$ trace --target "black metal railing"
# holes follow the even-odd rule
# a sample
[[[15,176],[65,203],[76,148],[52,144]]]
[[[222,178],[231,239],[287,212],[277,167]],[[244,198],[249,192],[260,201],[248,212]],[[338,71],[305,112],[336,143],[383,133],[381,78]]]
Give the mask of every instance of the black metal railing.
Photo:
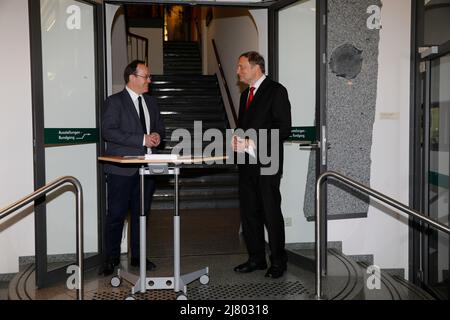
[[[238,120],[231,95],[226,79],[223,69],[218,50],[216,45],[214,39],[212,39],[212,43],[215,55],[224,87],[226,92],[229,103],[229,107],[231,110],[231,114],[232,114],[235,125],[237,125],[238,121]]]

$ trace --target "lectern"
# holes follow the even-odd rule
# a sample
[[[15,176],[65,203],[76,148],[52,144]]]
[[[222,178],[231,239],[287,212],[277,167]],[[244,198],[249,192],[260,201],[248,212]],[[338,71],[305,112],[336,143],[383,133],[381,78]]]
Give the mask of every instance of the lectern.
[[[181,276],[180,261],[180,227],[178,183],[178,177],[183,166],[199,164],[206,162],[222,161],[228,158],[223,156],[215,157],[181,157],[176,159],[170,158],[169,154],[165,160],[163,155],[158,155],[158,159],[147,159],[143,156],[110,156],[98,157],[99,160],[108,162],[135,165],[140,165],[139,173],[140,177],[140,207],[141,211],[139,223],[140,227],[140,266],[139,277],[133,274],[118,269],[117,276],[112,277],[111,281],[111,285],[115,287],[119,287],[123,278],[134,284],[131,290],[131,294],[127,299],[134,299],[134,294],[138,292],[145,293],[147,289],[173,289],[177,294],[177,300],[187,300],[187,285],[192,282],[198,279],[202,285],[209,283],[209,268],[207,267]],[[170,277],[146,277],[146,216],[144,210],[144,175],[173,175],[175,180],[174,187],[175,198],[174,203],[173,235],[174,237],[174,274]]]

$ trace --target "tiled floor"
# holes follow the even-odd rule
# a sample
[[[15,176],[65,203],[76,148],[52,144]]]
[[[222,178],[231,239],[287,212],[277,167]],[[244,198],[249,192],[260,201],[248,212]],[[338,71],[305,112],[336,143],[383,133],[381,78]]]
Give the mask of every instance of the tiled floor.
[[[187,288],[188,298],[192,300],[241,299],[271,299],[276,300],[309,299],[314,283],[314,278],[311,273],[292,265],[288,265],[288,270],[282,278],[276,280],[264,277],[265,271],[258,271],[248,274],[238,274],[233,271],[233,267],[247,260],[245,245],[239,235],[240,223],[239,210],[221,209],[213,210],[181,210],[181,275],[208,267],[210,280],[207,285],[203,285],[198,281],[193,281]],[[165,211],[152,212],[148,220],[147,247],[147,255],[157,266],[157,270],[147,273],[147,277],[173,277],[173,217],[171,212]],[[112,299],[123,299],[130,296],[132,284],[123,280],[119,288],[113,288],[110,284],[111,277],[98,276],[96,268],[85,272],[85,299],[107,300]],[[27,294],[32,299],[75,299],[76,295],[75,291],[66,289],[65,283],[47,289],[35,289],[34,280],[34,274],[31,269],[26,281]],[[136,299],[147,299],[160,300],[175,299],[177,294],[172,290],[148,290],[145,294],[139,293],[133,296]],[[127,255],[122,255],[121,268],[137,275],[140,269],[128,266]]]

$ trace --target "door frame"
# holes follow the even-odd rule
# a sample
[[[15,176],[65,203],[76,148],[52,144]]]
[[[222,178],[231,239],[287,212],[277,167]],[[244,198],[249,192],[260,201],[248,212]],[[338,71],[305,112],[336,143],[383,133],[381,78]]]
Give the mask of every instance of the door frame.
[[[326,102],[327,74],[327,0],[316,0],[316,109],[316,141],[319,142],[319,148],[316,148],[316,181],[319,176],[327,170],[327,149]],[[268,55],[267,59],[268,65],[268,76],[274,80],[278,80],[278,45],[277,30],[278,26],[277,11],[302,0],[282,0],[256,3],[254,2],[222,2],[206,3],[202,1],[196,1],[150,0],[105,0],[102,4],[114,4],[118,5],[131,4],[159,4],[190,5],[197,5],[207,7],[245,7],[251,9],[268,9]],[[324,223],[321,231],[322,237],[323,255],[322,259],[323,263],[323,274],[326,274],[327,230],[327,223]],[[327,185],[322,187],[321,202],[321,207],[324,208],[323,214],[324,220],[327,217],[326,206]]]
[[[34,188],[38,189],[46,184],[45,173],[44,111],[43,73],[42,62],[42,45],[41,30],[40,1],[28,0],[30,32],[31,73],[32,93],[33,133],[34,163]],[[38,288],[48,287],[67,278],[66,268],[69,264],[49,271],[47,257],[47,224],[45,200],[45,196],[34,202],[35,220],[35,250],[36,284]],[[100,129],[100,107],[104,97],[104,59],[103,12],[102,5],[94,1],[88,0],[74,0],[94,7],[94,24],[95,32],[94,39],[96,52],[95,56],[96,98],[96,126]],[[97,233],[98,253],[84,260],[85,269],[99,264],[103,246],[102,235],[102,220],[105,210],[104,202],[105,196],[104,178],[102,166],[98,162],[97,167],[98,217],[98,226]],[[99,140],[97,144],[97,156],[101,153],[102,146]]]
[[[424,198],[427,191],[426,185],[429,178],[426,175],[427,170],[428,156],[426,152],[428,142],[427,133],[429,126],[426,120],[428,118],[427,111],[426,90],[425,86],[427,81],[426,65],[425,61],[435,59],[450,52],[450,42],[445,43],[439,47],[439,53],[422,59],[418,49],[423,46],[434,45],[425,43],[425,7],[423,1],[412,0],[411,25],[411,59],[410,130],[410,168],[409,201],[410,207],[427,215],[427,199]],[[409,236],[409,280],[427,290],[428,272],[428,250],[426,247],[428,242],[427,227],[422,224],[416,219],[410,217],[409,222],[410,229]]]
[[[166,4],[210,6],[245,7],[252,9],[264,8],[268,10],[268,67],[269,76],[277,81],[277,54],[278,46],[276,33],[277,21],[277,11],[297,1],[293,0],[284,0],[258,3],[252,2],[223,2],[205,3],[201,1],[141,0],[105,0],[101,4],[91,0],[77,0],[94,6],[96,31],[95,39],[97,51],[96,59],[97,71],[96,69],[97,97],[96,105],[97,123],[101,136],[101,113],[100,108],[106,95],[105,81],[108,70],[106,70],[104,12],[105,4]],[[42,187],[45,183],[45,150],[43,132],[44,128],[43,109],[42,56],[42,50],[40,30],[40,1],[29,0],[30,34],[31,55],[34,147],[34,164],[35,188]],[[325,120],[327,61],[327,24],[326,0],[317,0],[316,36],[317,60],[316,67],[316,137],[322,147],[326,144],[326,127]],[[67,277],[65,267],[47,272],[46,211],[43,201],[37,202],[35,203],[36,247],[36,282],[39,287],[49,286]],[[99,221],[98,226],[98,254],[85,260],[86,268],[93,267],[100,262],[104,247],[103,238],[106,196],[106,185],[102,165],[98,164],[97,168]],[[316,149],[316,178],[326,170],[326,148]],[[97,145],[97,154],[102,154],[104,147],[99,141]],[[326,248],[326,230],[322,230],[322,243]],[[322,199],[325,204],[326,189],[322,188],[323,192]]]
[[[423,149],[422,154],[423,164],[421,174],[423,183],[422,187],[421,200],[422,205],[421,210],[425,215],[429,216],[429,201],[428,197],[429,191],[428,183],[429,179],[430,155],[431,151],[430,140],[430,115],[432,106],[430,102],[431,96],[431,66],[432,62],[444,56],[450,55],[450,41],[438,46],[438,53],[430,55],[420,60],[425,64],[425,71],[423,77],[424,88],[423,91],[423,118],[424,120],[422,129],[424,133]],[[422,231],[420,245],[420,262],[421,260],[420,269],[423,274],[420,279],[421,281],[421,286],[431,293],[437,295],[430,285],[430,258],[430,243],[436,242],[436,236],[439,231],[429,227],[426,225],[422,225]],[[447,294],[450,293],[450,281],[447,285]],[[450,258],[446,265],[450,265]],[[449,215],[450,213],[450,201],[449,203]],[[450,251],[450,240],[448,246]]]
[[[316,109],[315,113],[316,125],[316,141],[319,142],[319,147],[315,149],[316,164],[315,171],[316,173],[315,182],[321,174],[327,171],[327,148],[326,99],[327,77],[327,4],[326,0],[316,0]],[[275,80],[279,80],[278,59],[278,41],[277,37],[278,31],[278,18],[277,14],[279,10],[284,8],[299,1],[300,0],[280,0],[268,8],[268,24],[269,40],[268,45],[269,77]],[[321,208],[323,208],[322,216],[325,220],[321,227],[322,264],[322,273],[326,275],[327,266],[326,262],[327,246],[327,225],[326,221],[327,213],[326,199],[327,195],[327,187],[325,183],[321,190]]]

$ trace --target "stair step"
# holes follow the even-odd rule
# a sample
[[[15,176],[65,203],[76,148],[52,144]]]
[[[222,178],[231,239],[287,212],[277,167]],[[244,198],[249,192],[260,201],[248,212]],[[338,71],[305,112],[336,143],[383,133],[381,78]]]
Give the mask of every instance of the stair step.
[[[198,42],[183,42],[165,41],[163,44],[163,48],[166,49],[179,48],[188,49],[192,48],[193,50],[194,48],[198,50],[199,48]]]
[[[181,71],[192,70],[201,69],[201,65],[200,64],[196,65],[185,64],[175,65],[173,63],[171,64],[166,64],[164,65],[164,69],[177,71]]]
[[[182,82],[193,81],[197,81],[206,83],[213,82],[217,82],[217,79],[215,75],[194,75],[190,76],[186,75],[152,75],[152,82],[156,80],[157,81],[161,80],[162,81],[178,81]]]
[[[193,120],[188,122],[180,122],[179,124],[174,122],[166,123],[166,132],[168,131],[170,132],[177,129],[181,128],[189,130],[194,130],[194,124]],[[202,121],[202,129],[205,130],[212,128],[219,129],[224,129],[225,125],[224,121]]]
[[[186,114],[170,112],[171,113],[165,113],[164,111],[160,113],[163,115],[165,123],[178,123],[184,121],[192,122],[193,121],[206,121],[226,121],[226,116],[222,113],[210,114],[212,113],[198,113],[192,114],[190,113]],[[177,117],[181,117],[182,115],[182,119],[181,119]]]
[[[237,168],[227,173],[215,174],[208,175],[204,172],[208,172],[206,168],[197,176],[184,176],[179,177],[179,186],[192,185],[198,186],[202,185],[211,186],[219,186],[221,185],[234,186],[236,187],[238,183]],[[161,178],[156,179],[158,187],[166,187],[174,185],[174,178],[166,178],[165,179]],[[182,175],[186,171],[183,171]]]
[[[177,60],[181,60],[178,58],[183,57],[183,59],[184,59],[196,61],[201,61],[201,59],[199,56],[197,51],[190,51],[192,52],[186,51],[175,51],[173,52],[168,52],[164,53],[164,60],[168,60],[170,59]]]
[[[201,67],[201,61],[196,59],[195,58],[195,62],[193,59],[187,60],[184,58],[182,59],[165,59],[164,62],[164,66],[167,67],[181,68],[186,67]]]
[[[205,102],[218,103],[222,101],[220,97],[216,96],[206,96],[200,95],[200,94],[183,97],[182,102],[179,96],[169,93],[167,93],[167,94],[155,96],[156,100],[157,98],[159,103],[160,99],[163,102],[170,103],[191,103],[199,101],[200,102]],[[175,101],[171,100],[176,100],[176,102]]]
[[[192,200],[192,201],[181,199],[179,202],[179,209],[211,209],[234,208],[239,208],[239,201],[235,199],[222,199],[218,200],[210,199],[207,201],[200,201]],[[174,206],[173,201],[168,201],[152,202],[152,207],[151,205],[152,210],[174,210]]]
[[[184,74],[188,75],[197,74],[201,74],[202,72],[201,68],[195,69],[189,69],[173,68],[175,69],[169,68],[165,68],[165,73],[168,74]]]
[[[210,82],[189,81],[179,82],[157,81],[152,80],[151,89],[152,91],[156,89],[179,89],[199,91],[204,90],[202,91],[210,90],[216,92],[216,94],[220,92],[219,88],[218,88],[216,83],[210,81]]]
[[[202,100],[189,99],[189,100],[185,99],[181,99],[178,97],[159,96],[157,97],[158,103],[161,108],[166,107],[171,107],[184,108],[191,107],[195,108],[204,107],[217,107],[218,105],[222,105],[222,100],[219,98],[206,100],[202,101]],[[215,103],[211,103],[212,100]]]
[[[157,87],[153,87],[151,91],[153,96],[157,97],[162,95],[164,96],[168,94],[172,96],[180,95],[187,96],[197,96],[202,95],[202,97],[212,97],[210,96],[217,98],[219,92],[218,88],[213,89],[197,88],[191,88],[169,87],[163,88]]]
[[[164,141],[164,152],[169,153],[180,141],[171,141],[172,132],[177,129],[187,129],[191,135],[191,141],[195,143],[194,126],[194,121],[202,121],[202,133],[211,128],[219,129],[225,135],[225,131],[228,125],[226,113],[223,104],[217,76],[202,76],[202,63],[198,43],[172,42],[164,42],[164,75],[152,75],[151,93],[156,98],[166,125],[166,137]],[[223,169],[213,169],[205,164],[202,169],[183,169],[179,177],[179,208],[238,208],[238,178],[236,166],[227,166]],[[157,179],[157,187],[152,204],[152,209],[173,209],[174,195],[174,178]],[[202,150],[212,142],[206,141],[196,141],[201,143]]]
[[[189,75],[196,74],[200,74],[203,72],[200,70],[196,70],[192,71],[194,70],[179,71],[175,71],[167,70],[168,71],[164,71],[168,74],[178,74],[176,75],[183,74]]]
[[[197,187],[193,188],[190,187],[185,189],[181,188],[179,190],[179,200],[195,200],[216,199],[214,200],[223,199],[237,199],[238,195],[238,191],[237,187],[223,187],[219,189],[215,189],[210,187],[200,188]],[[153,196],[153,202],[162,201],[174,201],[174,193],[172,189],[168,189],[164,190],[157,189]]]
[[[181,117],[185,115],[198,115],[199,118],[203,114],[220,113],[224,113],[224,109],[221,104],[217,104],[195,105],[187,105],[189,104],[181,105],[175,105],[159,104],[160,112],[163,114],[171,115],[173,114],[177,116],[177,117]]]

